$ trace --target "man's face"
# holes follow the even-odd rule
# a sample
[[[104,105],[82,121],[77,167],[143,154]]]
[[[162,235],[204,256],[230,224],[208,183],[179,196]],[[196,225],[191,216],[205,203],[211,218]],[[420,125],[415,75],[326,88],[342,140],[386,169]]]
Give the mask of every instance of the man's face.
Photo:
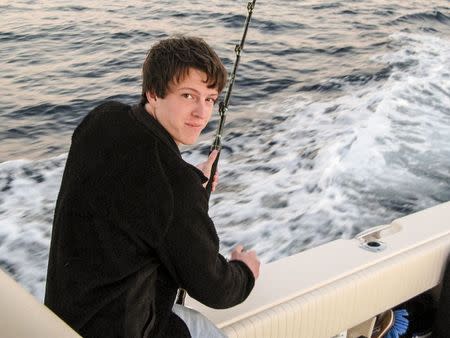
[[[208,88],[206,81],[207,75],[203,72],[191,68],[188,74],[178,82],[171,82],[165,98],[156,97],[150,93],[147,93],[148,102],[146,106],[147,111],[168,131],[177,144],[191,144],[195,143],[201,132],[205,127],[211,116],[214,104],[218,97],[218,92],[216,88]]]

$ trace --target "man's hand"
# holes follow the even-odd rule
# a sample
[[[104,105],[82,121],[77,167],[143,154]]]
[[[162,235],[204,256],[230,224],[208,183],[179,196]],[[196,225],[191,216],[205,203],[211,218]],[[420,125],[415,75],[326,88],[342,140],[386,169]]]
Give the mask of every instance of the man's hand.
[[[260,262],[257,256],[255,251],[244,251],[244,249],[242,245],[237,245],[235,249],[232,251],[230,260],[238,260],[243,262],[249,267],[252,272],[254,276],[255,280],[259,277]]]
[[[208,179],[209,181],[212,166],[218,154],[218,150],[213,150],[206,161],[197,165],[196,167],[202,171],[203,173]],[[219,177],[218,170],[217,169],[213,179],[212,186],[212,192],[214,192],[218,183],[219,179]],[[203,185],[206,189],[207,182]]]

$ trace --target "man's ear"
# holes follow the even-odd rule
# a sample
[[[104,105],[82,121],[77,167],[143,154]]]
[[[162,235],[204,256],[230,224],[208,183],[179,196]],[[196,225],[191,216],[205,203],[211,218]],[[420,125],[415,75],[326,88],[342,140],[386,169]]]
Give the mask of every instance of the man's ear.
[[[156,94],[149,91],[147,91],[146,94],[147,101],[150,103],[152,103],[156,102],[157,99],[157,95]]]

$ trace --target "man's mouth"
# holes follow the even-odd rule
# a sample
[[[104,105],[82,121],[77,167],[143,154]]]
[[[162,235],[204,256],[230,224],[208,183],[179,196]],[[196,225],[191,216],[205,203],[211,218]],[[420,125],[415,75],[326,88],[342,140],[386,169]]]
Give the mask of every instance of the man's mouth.
[[[197,123],[192,123],[189,122],[185,123],[187,126],[195,128],[200,128],[204,125]]]

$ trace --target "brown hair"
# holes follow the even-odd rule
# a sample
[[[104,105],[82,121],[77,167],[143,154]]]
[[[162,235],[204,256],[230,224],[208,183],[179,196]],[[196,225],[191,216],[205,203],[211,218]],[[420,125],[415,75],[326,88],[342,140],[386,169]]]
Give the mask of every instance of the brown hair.
[[[214,51],[203,39],[195,37],[179,36],[175,36],[160,41],[151,47],[143,64],[143,78],[141,104],[147,103],[146,92],[150,91],[154,93],[159,97],[164,98],[172,81],[178,82],[184,78],[188,73],[190,68],[194,68],[207,74],[206,82],[209,88],[216,88],[220,94],[226,83],[227,79],[227,73],[220,59]]]

